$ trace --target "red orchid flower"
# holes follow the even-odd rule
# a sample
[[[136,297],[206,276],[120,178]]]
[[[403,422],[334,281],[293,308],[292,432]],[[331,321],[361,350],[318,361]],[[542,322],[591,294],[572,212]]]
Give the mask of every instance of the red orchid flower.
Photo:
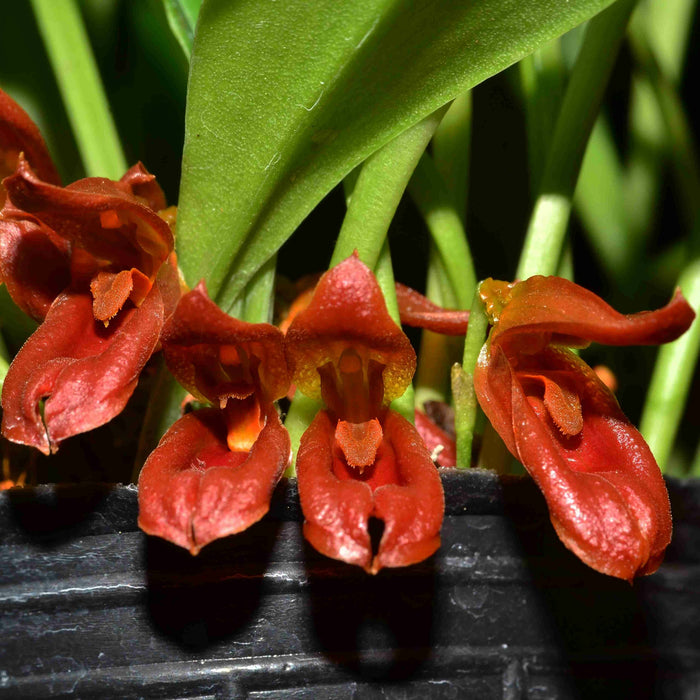
[[[397,282],[395,286],[401,324],[416,327],[444,335],[465,336],[470,312],[443,308],[435,304],[426,297],[410,287]],[[415,426],[436,463],[443,467],[454,467],[456,463],[456,451],[455,440],[428,415],[420,410],[415,411]],[[300,312],[307,308],[313,296],[319,277],[314,275],[301,280],[297,285],[301,290],[294,299],[279,326],[285,334],[293,321]],[[289,399],[293,398],[296,387],[293,383],[289,391]]]
[[[294,381],[305,395],[325,401],[326,409],[321,410],[302,437],[297,460],[298,486],[305,519],[304,533],[308,541],[323,554],[361,567],[374,574],[384,567],[402,566],[419,562],[431,555],[439,546],[444,500],[440,478],[418,433],[411,424],[387,406],[404,392],[415,370],[415,355],[407,338],[389,316],[381,291],[372,273],[355,255],[331,269],[320,279],[310,304],[296,316],[285,336],[285,350]],[[373,551],[367,523],[371,517],[384,521],[384,530],[376,555]]]
[[[679,291],[668,305],[656,311],[625,315],[618,313],[590,291],[562,278],[538,276],[512,284],[489,279],[481,284],[480,293],[493,327],[475,369],[474,384],[481,407],[513,455],[523,463],[546,497],[553,525],[563,543],[587,564],[597,571],[631,581],[635,576],[653,573],[659,566],[671,536],[672,525],[668,496],[660,471],[646,443],[619,408],[616,399],[594,371],[566,347],[586,347],[591,341],[615,345],[663,343],[675,339],[689,327],[695,315]]]
[[[289,460],[290,444],[288,433],[281,423],[273,402],[287,393],[289,381],[281,331],[269,324],[250,324],[228,316],[208,298],[205,286],[201,284],[183,297],[163,333],[163,350],[168,367],[181,384],[197,399],[213,403],[217,407],[197,410],[184,416],[171,427],[144,465],[139,480],[139,525],[146,533],[164,538],[197,554],[202,547],[216,539],[242,531],[260,519],[268,510],[272,493]]]
[[[53,174],[48,182],[39,178],[23,155],[19,154],[15,173],[2,181],[8,198],[0,214],[0,274],[16,304],[42,324],[19,351],[8,371],[2,391],[2,433],[8,439],[35,447],[46,454],[57,449],[63,439],[105,424],[121,411],[134,390],[140,373],[157,345],[164,321],[173,310],[180,292],[172,249],[174,241],[169,225],[157,212],[165,207],[165,199],[153,176],[138,163],[117,182],[101,178],[88,178],[62,188]],[[22,149],[43,172],[49,171],[50,157],[40,139],[20,144],[22,134],[34,132],[22,122],[19,128],[13,103],[4,94],[0,104],[0,132],[16,135],[10,149]]]

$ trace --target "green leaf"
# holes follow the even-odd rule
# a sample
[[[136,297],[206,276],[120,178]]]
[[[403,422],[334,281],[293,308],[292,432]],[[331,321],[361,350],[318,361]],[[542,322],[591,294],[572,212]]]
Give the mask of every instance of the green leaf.
[[[164,9],[171,29],[188,59],[190,58],[194,39],[195,28],[198,14],[203,0],[163,0]]]
[[[663,346],[658,352],[656,365],[649,387],[640,425],[640,431],[651,449],[662,471],[666,470],[676,434],[681,421],[700,352],[700,321],[696,317],[690,328],[678,339]],[[695,311],[700,313],[700,259],[695,259],[684,271],[679,280],[678,285]]]
[[[39,28],[56,77],[87,174],[117,179],[124,173],[127,167],[117,131],[112,118],[109,105],[77,2],[73,0],[58,2],[51,0],[32,0],[32,5]]]
[[[608,6],[611,0],[487,0],[457,4],[438,0],[367,0],[361,3],[342,3],[332,0],[270,2],[266,0],[206,0],[202,6],[192,56],[178,225],[178,244],[181,264],[189,284],[206,277],[210,292],[227,309],[258,268],[271,257],[312,209],[349,172],[372,153],[452,99]]]

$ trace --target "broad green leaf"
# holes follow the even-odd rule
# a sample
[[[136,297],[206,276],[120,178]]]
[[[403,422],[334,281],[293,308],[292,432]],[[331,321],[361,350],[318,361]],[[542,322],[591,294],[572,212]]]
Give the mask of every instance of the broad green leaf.
[[[203,0],[163,0],[163,4],[170,28],[177,39],[187,58],[190,58],[194,39],[195,28],[198,14]]]
[[[227,309],[257,269],[272,256],[317,203],[358,164],[383,145],[443,105],[609,5],[611,0],[490,0],[451,2],[444,0],[367,0],[345,3],[334,0],[238,0],[204,0],[192,55],[177,239],[181,264],[190,284],[205,276],[212,295]]]

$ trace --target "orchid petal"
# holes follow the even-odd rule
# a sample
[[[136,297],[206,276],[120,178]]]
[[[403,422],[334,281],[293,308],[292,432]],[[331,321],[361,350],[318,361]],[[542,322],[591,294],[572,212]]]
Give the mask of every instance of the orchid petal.
[[[569,346],[585,346],[589,341],[613,345],[659,344],[673,340],[685,331],[694,317],[694,312],[678,290],[671,301],[661,309],[627,315],[619,313],[592,292],[563,278],[536,276],[510,286],[509,295],[498,314],[490,313],[496,322],[490,337],[490,342],[508,343],[512,337],[520,348],[524,347],[526,334],[532,336],[533,352],[551,342]],[[493,291],[493,285],[505,284],[488,280],[480,287],[483,298]]]
[[[208,298],[204,284],[200,283],[194,290],[182,297],[173,316],[164,330],[162,339],[165,358],[169,368],[179,382],[196,397],[216,403],[229,398],[242,398],[260,390],[266,399],[272,401],[285,395],[289,386],[289,376],[284,354],[282,333],[270,324],[249,324],[229,316]]]
[[[408,326],[421,328],[445,335],[461,336],[466,334],[470,311],[445,309],[435,304],[426,297],[415,290],[400,283],[395,283],[401,323]]]
[[[15,171],[18,158],[21,152],[42,179],[53,184],[60,184],[60,179],[44,141],[37,127],[22,108],[4,92],[0,89],[0,181]],[[5,202],[5,189],[0,185],[0,208]]]
[[[97,265],[122,270],[136,269],[152,283],[161,265],[168,257],[173,247],[173,236],[167,223],[132,193],[134,175],[124,183],[98,178],[86,178],[63,188],[41,181],[33,172],[26,160],[20,158],[17,171],[4,181],[10,199],[16,207],[38,218],[63,238],[90,254]],[[142,301],[143,294],[139,293],[139,297],[132,300],[137,304]],[[138,282],[133,287],[143,291],[143,285]]]
[[[223,412],[217,409],[203,409],[184,416],[171,427],[144,465],[139,480],[139,525],[146,533],[164,538],[196,554],[207,544],[219,538],[242,531],[262,518],[268,510],[272,493],[289,459],[290,447],[289,436],[281,424],[272,404],[265,410],[266,422],[249,452],[231,451],[227,444],[227,426]]]
[[[439,466],[451,468],[456,466],[456,449],[455,440],[431,420],[426,414],[419,410],[415,410],[415,423],[416,429],[421,437],[428,451]]]
[[[638,432],[621,412],[614,397],[586,364],[569,351],[549,348],[524,360],[524,379],[499,345],[483,349],[474,376],[475,388],[482,408],[513,454],[520,460],[539,486],[547,501],[552,521],[562,542],[587,564],[600,572],[628,580],[637,575],[651,573],[658,567],[671,535],[671,515],[666,488],[653,456]],[[539,372],[566,373],[581,402],[583,426],[578,435],[565,435],[553,421],[543,399],[528,377]]]
[[[370,269],[353,255],[326,272],[319,281],[312,299],[307,307],[297,314],[287,332],[285,344],[289,365],[299,389],[308,396],[318,400],[322,399],[321,378],[317,370],[329,363],[337,365],[343,352],[351,347],[368,362],[374,361],[383,366],[384,405],[402,395],[410,382],[415,368],[415,354],[408,339],[388,314],[382,293]]]
[[[70,284],[70,265],[69,244],[37,219],[20,211],[7,202],[0,215],[0,277],[4,282],[12,299],[23,311],[37,320],[43,320],[54,300]]]
[[[419,562],[432,554],[439,546],[439,532],[444,512],[444,499],[440,478],[420,437],[411,424],[393,411],[387,411],[383,423],[384,439],[378,450],[375,463],[358,474],[356,470],[351,473],[335,440],[335,424],[327,411],[320,411],[302,438],[297,461],[300,498],[305,517],[304,532],[306,538],[320,553],[361,567],[374,574],[384,567],[403,566]],[[369,517],[376,517],[384,522],[384,531],[377,554],[373,553],[368,527]]]
[[[166,200],[162,189],[157,182],[155,175],[148,172],[141,162],[139,162],[133,166],[120,178],[119,182],[127,187],[131,194],[143,201],[148,207],[154,211],[159,212],[166,208]]]
[[[57,449],[62,440],[102,425],[121,412],[136,386],[139,375],[155,348],[164,322],[164,309],[159,287],[155,286],[139,308],[125,308],[108,328],[96,323],[92,311],[92,300],[89,294],[70,291],[62,293],[50,308],[45,320],[20,350],[11,365],[5,379],[2,395],[2,433],[10,440],[35,447],[46,454]],[[40,402],[45,399],[43,421],[40,411]]]
[[[386,439],[393,448],[401,477],[400,482],[379,487],[374,493],[375,509],[374,516],[385,522],[385,528],[373,566],[373,573],[384,567],[404,566],[423,561],[440,547],[440,532],[444,511],[444,495],[440,477],[419,435],[413,426],[396,412],[389,410],[383,425]]]

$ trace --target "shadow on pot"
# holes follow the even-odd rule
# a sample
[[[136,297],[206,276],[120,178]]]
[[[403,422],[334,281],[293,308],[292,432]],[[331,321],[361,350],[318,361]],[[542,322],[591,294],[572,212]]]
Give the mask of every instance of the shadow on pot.
[[[197,651],[204,651],[237,636],[252,637],[247,627],[251,620],[260,614],[260,602],[263,595],[270,557],[278,536],[279,522],[265,520],[254,525],[244,532],[208,544],[196,557],[181,548],[155,537],[146,537],[145,550],[148,612],[155,630],[167,636],[182,648]]]
[[[304,560],[308,578],[308,601],[315,646],[323,656],[358,679],[366,681],[399,681],[414,676],[433,653],[434,621],[433,607],[436,582],[435,556],[419,564],[398,569],[383,569],[375,576],[368,575],[360,568],[322,557],[309,544],[304,543]]]

